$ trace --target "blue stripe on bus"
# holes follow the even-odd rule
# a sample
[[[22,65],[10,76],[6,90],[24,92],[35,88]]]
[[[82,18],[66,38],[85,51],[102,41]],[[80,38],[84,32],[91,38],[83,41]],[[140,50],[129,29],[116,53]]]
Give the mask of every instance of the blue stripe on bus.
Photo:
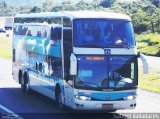
[[[109,100],[118,100],[124,98],[122,97],[126,97],[130,95],[136,95],[136,92],[115,92],[111,93],[103,92],[105,93],[97,92],[93,92],[86,94],[88,93],[83,92],[79,92],[79,95],[89,96],[89,97],[99,100],[106,100],[107,97],[109,97]]]

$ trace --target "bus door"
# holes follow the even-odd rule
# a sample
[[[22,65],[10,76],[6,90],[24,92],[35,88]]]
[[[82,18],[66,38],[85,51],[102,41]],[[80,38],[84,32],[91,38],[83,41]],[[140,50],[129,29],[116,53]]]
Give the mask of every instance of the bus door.
[[[68,77],[71,79],[64,79],[66,80],[66,84],[64,88],[65,88],[65,101],[66,105],[70,106],[68,107],[73,107],[74,91],[73,88],[74,90],[73,85],[73,77],[72,76]]]
[[[74,107],[72,106],[73,104],[74,95],[73,84],[73,76],[71,76],[69,72],[70,66],[70,58],[72,51],[73,53],[72,37],[72,21],[71,19],[66,17],[67,18],[63,18],[63,48],[64,64],[64,71],[65,87],[65,101],[66,105],[71,106],[69,107]]]

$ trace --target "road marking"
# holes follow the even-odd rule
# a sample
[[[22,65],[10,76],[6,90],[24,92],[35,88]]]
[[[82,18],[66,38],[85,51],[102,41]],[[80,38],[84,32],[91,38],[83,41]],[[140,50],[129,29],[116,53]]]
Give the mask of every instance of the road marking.
[[[12,116],[16,118],[17,119],[25,119],[23,118],[17,114],[5,107],[0,104],[0,108],[10,114],[8,115],[9,117]],[[6,117],[8,116],[6,115],[5,115]],[[0,116],[0,118],[1,118],[1,117]],[[3,117],[2,116],[2,118],[3,118]]]

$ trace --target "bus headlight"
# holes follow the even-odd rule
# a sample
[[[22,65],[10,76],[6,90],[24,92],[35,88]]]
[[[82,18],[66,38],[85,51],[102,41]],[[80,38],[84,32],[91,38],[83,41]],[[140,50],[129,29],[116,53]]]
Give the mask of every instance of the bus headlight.
[[[80,100],[91,100],[91,98],[87,96],[83,96],[75,95],[75,99],[76,98]]]
[[[123,98],[125,100],[132,100],[136,99],[136,96],[128,96]]]

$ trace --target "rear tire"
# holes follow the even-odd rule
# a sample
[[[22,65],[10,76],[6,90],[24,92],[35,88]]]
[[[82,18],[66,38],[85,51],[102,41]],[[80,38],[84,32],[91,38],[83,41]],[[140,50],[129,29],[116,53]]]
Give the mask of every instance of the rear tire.
[[[31,92],[30,87],[30,81],[28,75],[24,76],[23,80],[22,78],[23,82],[21,82],[21,87],[23,92],[27,94],[29,94]],[[24,81],[24,85],[23,83]]]

